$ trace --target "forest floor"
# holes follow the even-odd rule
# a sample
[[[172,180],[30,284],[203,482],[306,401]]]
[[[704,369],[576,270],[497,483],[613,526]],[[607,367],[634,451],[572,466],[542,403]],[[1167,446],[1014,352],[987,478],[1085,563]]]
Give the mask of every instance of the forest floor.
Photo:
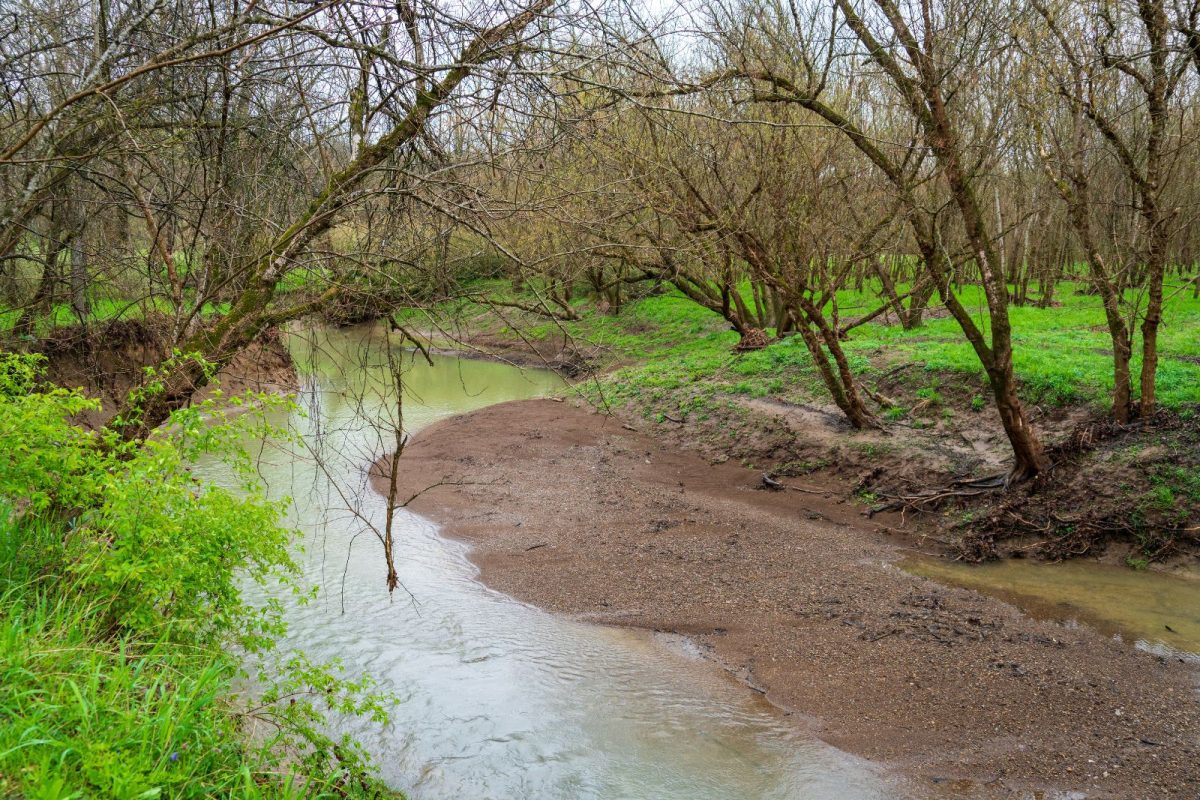
[[[1121,427],[1105,421],[1111,384],[1111,347],[1098,299],[1063,283],[1050,307],[1012,307],[1016,370],[1030,418],[1046,443],[1053,465],[1039,480],[1013,491],[980,491],[954,483],[1005,473],[1010,453],[981,367],[952,319],[932,308],[923,326],[907,331],[885,317],[855,329],[844,346],[860,383],[887,402],[869,401],[880,422],[880,430],[854,431],[832,404],[799,337],[776,340],[763,350],[734,352],[738,337],[721,318],[673,292],[631,301],[616,315],[595,312],[592,302],[578,301],[576,321],[548,320],[503,307],[480,307],[478,299],[504,290],[501,284],[482,284],[460,301],[409,314],[403,322],[438,345],[475,355],[555,368],[574,377],[576,397],[666,441],[716,462],[731,460],[776,478],[826,482],[899,533],[952,557],[974,561],[1012,555],[1048,558],[1098,557],[1139,567],[1170,568],[1200,553],[1200,301],[1185,290],[1171,292],[1160,337],[1159,414]],[[838,296],[842,317],[849,318],[875,307],[871,295],[847,291]]]
[[[889,765],[916,783],[914,796],[1031,797],[1045,789],[1085,793],[1088,798],[1179,798],[1200,796],[1200,706],[1195,701],[1195,672],[1177,659],[1139,651],[1088,628],[1034,620],[1005,602],[910,575],[897,567],[897,539],[880,534],[833,476],[812,474],[804,492],[764,490],[760,474],[729,460],[719,464],[615,418],[569,402],[538,400],[502,404],[448,420],[420,432],[404,451],[401,497],[448,478],[452,483],[421,495],[411,506],[473,544],[472,555],[486,584],[535,605],[595,622],[679,633],[693,638],[705,654],[833,745]],[[376,487],[387,485],[376,467]]]

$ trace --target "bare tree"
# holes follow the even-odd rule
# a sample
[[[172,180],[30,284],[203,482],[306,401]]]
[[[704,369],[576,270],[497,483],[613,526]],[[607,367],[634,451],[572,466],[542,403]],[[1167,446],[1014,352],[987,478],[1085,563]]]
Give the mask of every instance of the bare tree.
[[[1140,414],[1151,415],[1156,407],[1155,383],[1158,361],[1158,334],[1163,312],[1163,289],[1177,209],[1169,203],[1173,175],[1169,163],[1180,152],[1180,104],[1189,102],[1182,83],[1190,61],[1186,48],[1171,41],[1173,32],[1166,3],[1153,0],[1125,3],[1105,0],[1092,6],[1038,3],[1033,4],[1049,33],[1044,41],[1057,49],[1042,61],[1042,69],[1068,112],[1062,135],[1050,129],[1043,137],[1048,144],[1044,157],[1088,259],[1094,285],[1102,298],[1114,350],[1113,415],[1121,422],[1128,421],[1132,407],[1130,364],[1133,343],[1132,324],[1123,317],[1124,286],[1146,287],[1146,298],[1141,315],[1142,355],[1140,382]],[[1094,137],[1106,144],[1119,175],[1134,190],[1134,207],[1141,224],[1140,246],[1135,247],[1129,264],[1114,266],[1104,256],[1093,226]],[[1037,118],[1041,108],[1031,114],[1040,130],[1045,128]]]

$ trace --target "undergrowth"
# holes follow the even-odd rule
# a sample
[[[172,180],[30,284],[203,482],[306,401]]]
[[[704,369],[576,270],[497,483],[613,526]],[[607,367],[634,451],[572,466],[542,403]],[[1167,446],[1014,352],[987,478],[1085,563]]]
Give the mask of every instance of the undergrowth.
[[[79,392],[42,385],[36,356],[0,354],[0,636],[0,796],[61,800],[77,798],[210,798],[382,797],[389,794],[375,780],[362,750],[351,740],[325,734],[325,713],[363,714],[383,723],[386,699],[373,691],[370,681],[343,680],[337,664],[314,665],[300,653],[277,659],[270,650],[283,628],[278,606],[255,607],[244,601],[240,587],[246,579],[295,587],[290,534],[282,525],[283,506],[267,501],[239,444],[249,427],[265,425],[259,409],[275,401],[259,395],[236,416],[227,416],[219,397],[176,414],[162,433],[140,445],[124,444],[71,425],[71,417],[97,404]],[[186,465],[203,454],[219,456],[237,469],[244,482],[237,492],[195,482]],[[249,653],[271,666],[251,676],[241,666]]]

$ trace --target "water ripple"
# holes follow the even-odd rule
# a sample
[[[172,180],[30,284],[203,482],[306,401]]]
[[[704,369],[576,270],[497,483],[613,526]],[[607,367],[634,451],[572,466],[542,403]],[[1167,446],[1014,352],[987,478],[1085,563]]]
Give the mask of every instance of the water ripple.
[[[366,490],[361,469],[383,440],[366,418],[395,404],[387,395],[385,367],[354,368],[373,334],[361,330],[326,334],[322,351],[302,352],[300,362],[313,368],[310,413],[285,421],[322,452],[343,490],[338,493],[310,458],[272,456],[262,467],[274,492],[295,498],[294,522],[305,536],[304,572],[323,589],[318,600],[302,607],[285,595],[290,643],[316,658],[340,657],[351,674],[370,674],[403,698],[384,732],[358,719],[339,723],[365,741],[388,779],[418,800],[470,798],[742,799],[872,800],[899,796],[872,766],[800,734],[759,699],[699,660],[661,645],[645,633],[592,626],[549,615],[480,586],[462,544],[441,538],[432,523],[408,512],[397,517],[400,578],[406,590],[387,597],[378,543],[340,503],[342,493],[355,499],[357,513],[378,521],[384,513],[383,499]],[[557,377],[484,362],[442,358],[432,367],[415,365],[407,374],[406,425],[410,431],[435,419],[503,400],[539,395],[557,386]],[[229,479],[215,466],[201,467],[212,480]],[[359,397],[351,403],[342,390],[350,386]]]

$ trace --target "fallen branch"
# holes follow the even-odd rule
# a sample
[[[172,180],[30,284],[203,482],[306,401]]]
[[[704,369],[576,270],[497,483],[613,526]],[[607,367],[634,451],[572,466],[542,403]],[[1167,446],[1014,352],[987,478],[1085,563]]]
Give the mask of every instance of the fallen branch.
[[[763,473],[761,479],[764,487],[774,491],[791,490],[810,494],[825,495],[829,493],[824,490],[819,490],[785,484],[777,479],[770,473]]]
[[[906,495],[882,495],[887,501],[868,510],[867,516],[872,518],[875,514],[895,511],[922,510],[924,506],[936,503],[950,497],[974,497],[1008,487],[1007,477],[1001,474],[974,479],[955,480],[949,486]]]
[[[780,491],[786,488],[784,484],[774,478],[768,473],[763,473],[762,478],[762,482],[765,488],[775,491]]]
[[[888,409],[896,407],[899,404],[894,400],[869,387],[866,383],[860,381],[859,385],[862,389],[869,397],[883,408]]]

